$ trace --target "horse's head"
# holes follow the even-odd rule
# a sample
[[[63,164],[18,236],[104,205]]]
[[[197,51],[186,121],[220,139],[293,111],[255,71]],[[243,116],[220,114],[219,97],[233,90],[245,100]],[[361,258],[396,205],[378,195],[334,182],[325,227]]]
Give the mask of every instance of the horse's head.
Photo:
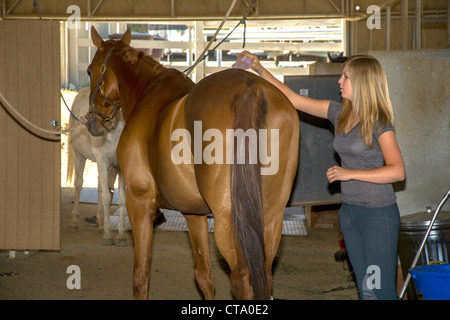
[[[91,87],[91,92],[89,102],[89,111],[86,116],[87,120],[86,125],[90,133],[94,136],[101,136],[111,128],[111,124],[120,108],[120,100],[116,75],[110,68],[112,57],[115,53],[125,46],[129,45],[131,41],[131,34],[129,30],[125,32],[121,40],[117,41],[113,40],[103,41],[93,26],[91,29],[91,36],[93,43],[98,49],[92,61],[87,70],[90,79]]]

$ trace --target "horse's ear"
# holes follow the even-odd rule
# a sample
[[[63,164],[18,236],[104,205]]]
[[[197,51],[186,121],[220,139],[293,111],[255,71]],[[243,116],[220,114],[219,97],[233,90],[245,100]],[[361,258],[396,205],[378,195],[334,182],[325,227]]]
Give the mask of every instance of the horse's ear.
[[[130,45],[131,41],[131,33],[130,29],[127,29],[125,33],[123,35],[120,41],[125,45]]]
[[[93,42],[93,43],[98,49],[103,42],[103,40],[96,30],[94,26],[92,26],[91,29],[91,38]]]

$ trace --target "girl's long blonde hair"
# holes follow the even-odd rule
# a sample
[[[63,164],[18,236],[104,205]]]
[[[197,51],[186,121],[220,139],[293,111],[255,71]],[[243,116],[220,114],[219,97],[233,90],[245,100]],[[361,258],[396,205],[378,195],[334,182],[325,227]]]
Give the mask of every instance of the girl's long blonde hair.
[[[359,134],[363,137],[365,144],[368,148],[372,148],[372,134],[376,121],[379,123],[378,132],[389,123],[394,124],[394,117],[385,73],[379,61],[373,57],[365,55],[357,55],[348,59],[344,64],[348,71],[350,78],[352,89],[352,101],[345,99],[342,100],[343,110],[338,119],[338,123],[336,129],[338,133],[343,133],[348,123],[353,123],[359,114],[360,120],[360,125]]]

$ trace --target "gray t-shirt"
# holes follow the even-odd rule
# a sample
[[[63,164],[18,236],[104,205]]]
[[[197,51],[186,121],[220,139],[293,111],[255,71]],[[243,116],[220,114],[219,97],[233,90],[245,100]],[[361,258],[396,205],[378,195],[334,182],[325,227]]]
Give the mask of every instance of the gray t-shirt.
[[[372,169],[384,166],[384,161],[378,139],[382,133],[394,130],[391,123],[382,128],[381,132],[378,132],[378,124],[374,125],[373,136],[373,146],[370,150],[365,144],[362,136],[359,135],[359,122],[353,129],[346,134],[344,133],[340,134],[335,131],[333,146],[340,157],[342,168],[349,169]],[[345,203],[369,207],[379,207],[392,205],[397,200],[391,184],[379,184],[355,180],[341,181],[341,201]],[[338,118],[342,111],[342,104],[331,100],[328,109],[327,117],[336,128]]]

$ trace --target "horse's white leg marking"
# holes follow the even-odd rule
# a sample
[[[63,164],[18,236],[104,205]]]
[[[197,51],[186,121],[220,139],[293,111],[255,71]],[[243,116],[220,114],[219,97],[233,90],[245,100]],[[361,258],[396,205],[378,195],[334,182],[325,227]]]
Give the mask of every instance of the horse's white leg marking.
[[[101,161],[98,159],[97,165],[99,180],[99,192],[101,189],[101,201],[103,209],[103,228],[104,232],[103,239],[103,244],[114,244],[114,243],[111,231],[110,220],[110,212],[111,194],[109,190],[109,186],[108,181],[109,183],[108,170],[107,165],[105,165],[105,161]]]

